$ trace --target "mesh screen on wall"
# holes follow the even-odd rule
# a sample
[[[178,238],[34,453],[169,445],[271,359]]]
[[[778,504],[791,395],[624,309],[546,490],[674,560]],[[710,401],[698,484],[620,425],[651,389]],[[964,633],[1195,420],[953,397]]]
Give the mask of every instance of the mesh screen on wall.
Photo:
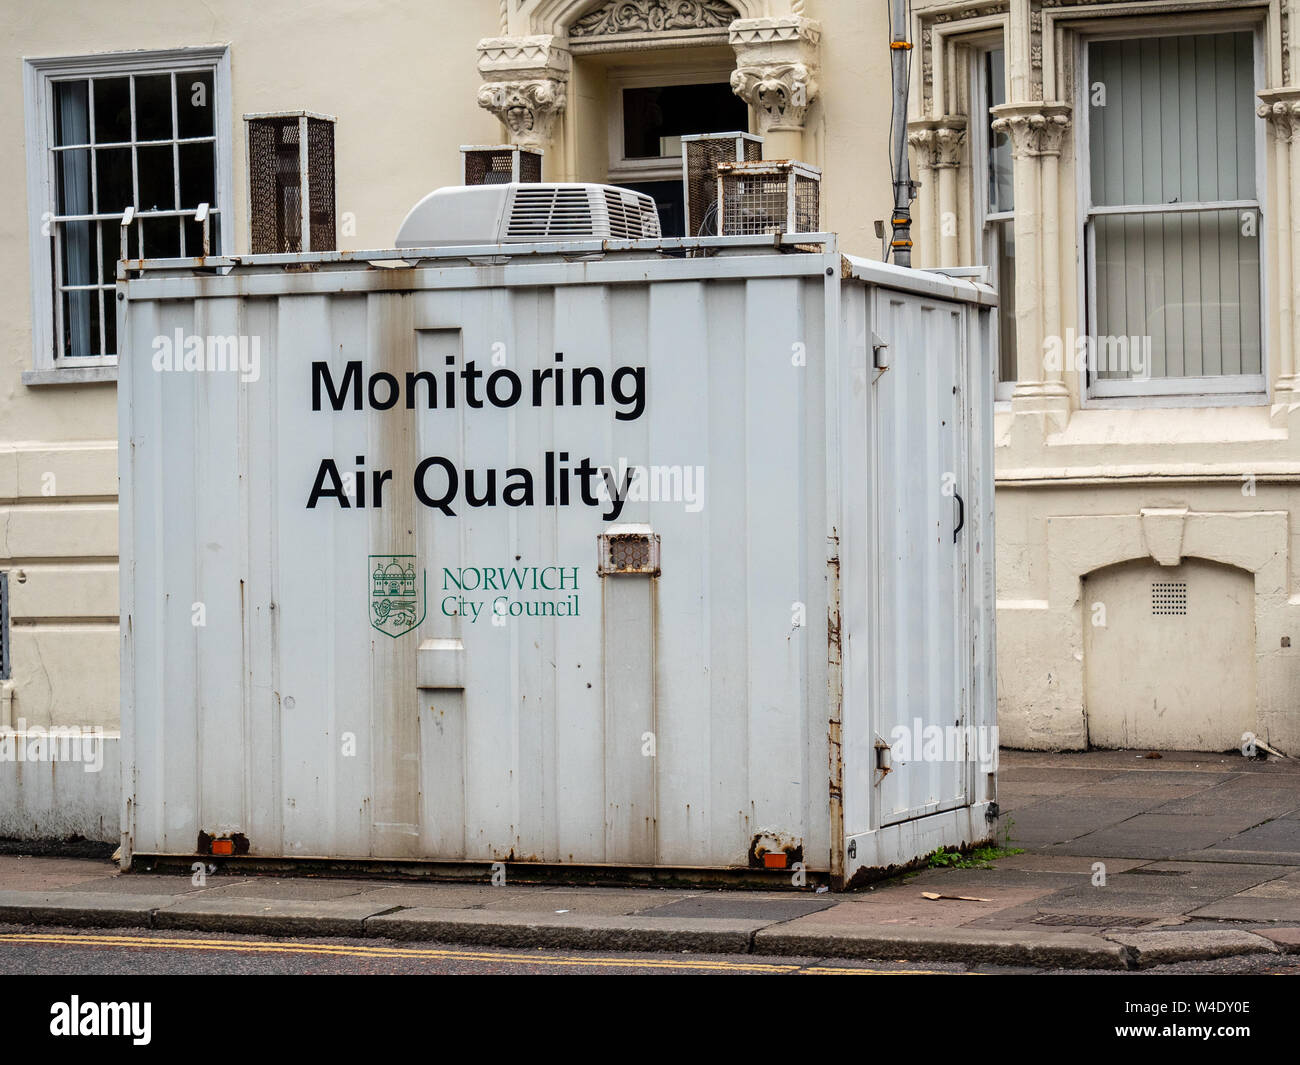
[[[542,150],[516,145],[461,145],[464,185],[500,184],[513,182],[537,183],[541,181]]]
[[[762,159],[763,138],[752,134],[736,132],[688,135],[682,137],[684,199],[687,236],[705,236],[718,234],[715,208],[717,193],[717,165],[729,162],[756,162]]]
[[[300,112],[275,115],[247,116],[250,205],[250,249],[253,254],[315,252],[336,250],[334,119]]]

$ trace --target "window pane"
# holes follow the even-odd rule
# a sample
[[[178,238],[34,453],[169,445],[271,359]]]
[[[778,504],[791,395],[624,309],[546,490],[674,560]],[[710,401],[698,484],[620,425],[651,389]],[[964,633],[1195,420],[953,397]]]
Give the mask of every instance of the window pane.
[[[131,148],[96,149],[96,213],[119,213],[135,203],[132,189]]]
[[[100,290],[78,290],[63,293],[64,336],[63,355],[72,357],[99,355],[100,339],[99,333],[100,307]]]
[[[54,86],[55,117],[54,124],[54,146],[89,144],[88,81],[58,81]]]
[[[992,131],[992,115],[988,116],[988,210],[993,213],[1013,210],[1013,195],[1011,143],[1008,134]],[[985,57],[984,74],[986,107],[991,108],[1005,103],[1005,55],[1003,50],[997,49],[987,53]]]
[[[62,275],[59,280],[63,285],[86,285],[98,283],[92,224],[84,221],[61,223],[58,228],[62,266]]]
[[[130,105],[130,79],[125,77],[106,79],[95,79],[94,89],[95,97],[95,143],[129,142],[131,138]]]
[[[92,213],[90,185],[90,149],[71,149],[54,153],[54,165],[56,185],[56,198],[55,213],[62,215],[80,215]]]
[[[201,203],[215,204],[215,177],[214,144],[210,142],[191,144],[184,144],[179,147],[181,207],[196,207]]]
[[[213,135],[213,76],[211,71],[189,71],[176,73],[177,99],[178,135],[183,138],[188,137],[209,136]]]
[[[181,221],[178,217],[164,219],[147,219],[143,220],[144,244],[143,254],[145,258],[174,258],[180,256],[180,239]]]
[[[990,229],[994,246],[991,257],[994,264],[994,281],[997,288],[999,301],[998,312],[999,335],[998,340],[998,382],[1013,382],[1017,380],[1015,318],[1015,263],[1014,226],[1011,218],[992,223]]]
[[[139,191],[138,207],[142,210],[175,210],[175,179],[173,149],[171,145],[158,146],[145,146],[137,149],[137,160]]]
[[[1252,34],[1245,32],[1098,42],[1089,45],[1089,76],[1092,203],[1102,205],[1203,202],[1255,198],[1254,146],[1254,62]]]
[[[191,218],[184,220],[185,246],[184,255],[195,257],[203,256],[202,225]],[[222,255],[220,236],[220,216],[215,214],[209,214],[209,229],[210,255]]]
[[[732,92],[726,82],[623,89],[624,156],[628,158],[655,158],[681,156],[680,137],[684,134],[748,130],[748,112],[746,104]]]
[[[135,76],[136,140],[147,140],[170,139],[173,135],[171,91],[171,75]]]
[[[1254,211],[1224,210],[1119,216],[1111,215],[1095,217],[1097,334],[1091,365],[1099,380],[1152,377],[1169,378],[1261,373],[1258,217]]]

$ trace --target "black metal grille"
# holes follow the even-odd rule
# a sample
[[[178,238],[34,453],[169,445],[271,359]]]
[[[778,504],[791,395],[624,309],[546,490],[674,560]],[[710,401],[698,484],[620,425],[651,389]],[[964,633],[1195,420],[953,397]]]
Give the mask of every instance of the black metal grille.
[[[307,123],[308,139],[308,179],[310,252],[337,250],[335,209],[334,127],[332,122],[309,118]]]
[[[308,171],[305,177],[301,171],[300,140],[303,124],[302,116],[276,116],[249,120],[250,250],[255,254],[336,250],[334,136],[333,123],[322,119],[306,119]],[[308,248],[302,246],[302,211],[304,194],[308,199]]]

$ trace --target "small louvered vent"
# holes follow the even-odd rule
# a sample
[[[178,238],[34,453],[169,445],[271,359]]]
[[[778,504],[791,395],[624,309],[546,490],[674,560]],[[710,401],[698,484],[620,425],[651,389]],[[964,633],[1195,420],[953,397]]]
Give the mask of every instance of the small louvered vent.
[[[586,189],[542,185],[535,187],[519,187],[514,196],[507,232],[508,237],[535,237],[539,239],[589,236],[593,234],[593,216]]]
[[[1152,615],[1187,615],[1187,587],[1186,582],[1152,582]]]
[[[611,236],[623,239],[629,239],[640,236],[641,227],[639,214],[634,204],[631,211],[619,192],[611,188],[605,188],[604,193]]]

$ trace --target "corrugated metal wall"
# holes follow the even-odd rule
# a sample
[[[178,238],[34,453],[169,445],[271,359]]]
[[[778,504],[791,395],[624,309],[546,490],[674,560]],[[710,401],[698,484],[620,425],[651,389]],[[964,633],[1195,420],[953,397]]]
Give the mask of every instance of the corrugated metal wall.
[[[780,275],[742,279],[734,258],[673,263],[678,281],[645,283],[646,263],[571,264],[492,271],[504,283],[485,287],[482,269],[331,273],[326,281],[277,274],[133,281],[123,382],[123,537],[130,746],[134,756],[134,851],[192,853],[198,833],[245,832],[253,854],[497,859],[743,867],[757,832],[781,832],[802,841],[810,868],[825,868],[829,845],[827,782],[823,297],[825,256],[774,256]],[[692,513],[680,502],[628,502],[619,521],[648,522],[662,539],[662,577],[596,576],[601,510],[585,506],[457,507],[454,519],[419,504],[410,488],[420,458],[445,455],[462,471],[527,467],[539,474],[546,451],[603,462],[704,467],[705,505]],[[338,380],[348,359],[397,375],[475,360],[488,369],[494,350],[513,368],[599,366],[645,366],[647,403],[640,419],[617,420],[610,405],[466,410],[311,411],[311,361],[328,359]],[[579,566],[577,618],[511,618],[504,625],[441,614],[445,567]],[[155,337],[183,334],[260,337],[261,379],[244,385],[231,373],[154,372],[147,359]],[[426,617],[416,630],[396,639],[370,626],[370,555],[414,555],[427,575]],[[366,469],[393,469],[382,509],[305,507],[321,458],[349,471],[361,455]],[[810,624],[792,624],[799,603]]]

